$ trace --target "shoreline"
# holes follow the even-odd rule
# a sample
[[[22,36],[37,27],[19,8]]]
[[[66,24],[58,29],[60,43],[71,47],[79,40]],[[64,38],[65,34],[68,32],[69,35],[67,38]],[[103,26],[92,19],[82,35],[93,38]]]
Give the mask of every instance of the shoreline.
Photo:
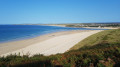
[[[14,54],[19,52],[21,52],[21,48],[22,50],[28,50],[29,51],[27,48],[28,48],[32,46],[32,47],[35,47],[36,45],[39,45],[38,47],[44,50],[41,50],[41,51],[38,49],[38,50],[33,51],[33,53],[31,55],[34,55],[34,53],[36,53],[36,52],[41,54],[44,54],[44,55],[52,55],[52,54],[63,53],[66,51],[66,49],[68,50],[69,49],[73,46],[78,42],[80,41],[80,38],[78,38],[79,35],[83,35],[84,37],[82,38],[81,39],[83,39],[86,38],[88,36],[92,35],[93,34],[101,31],[101,30],[72,30],[72,31],[62,31],[62,32],[55,32],[55,33],[50,33],[50,34],[42,35],[42,36],[38,36],[39,37],[31,38],[32,39],[20,40],[20,41],[8,42],[8,43],[2,43],[0,44],[0,56],[3,56],[4,55]],[[68,44],[68,43],[71,44],[68,42],[67,41],[64,43],[64,41],[62,42],[63,39],[70,40],[72,41],[72,38],[74,38],[75,40],[73,40],[73,43],[74,41],[77,40],[75,43],[69,46],[69,45],[65,47],[69,47],[69,48],[64,48],[62,52],[59,52],[59,51],[58,52],[53,52],[51,53],[49,51],[51,51],[52,49],[55,49],[51,47],[55,47],[56,48],[56,47],[59,48],[60,46],[61,48],[64,47],[65,43]],[[53,41],[54,42],[55,41],[55,43],[59,44],[59,45],[57,45],[53,43],[52,45],[49,45],[51,43],[50,41]],[[86,34],[90,33],[91,32],[92,33],[86,36]],[[63,44],[62,46],[59,43],[61,43],[62,42]],[[34,50],[35,48],[29,48]],[[25,54],[25,53],[28,53],[28,52],[23,53]],[[42,44],[45,44],[45,45],[42,45]],[[40,51],[40,52],[37,52],[37,51]],[[64,38],[65,36],[66,38]],[[77,38],[75,39],[75,37]],[[60,40],[61,42],[59,42]],[[39,44],[41,44],[40,46]],[[21,54],[22,56],[23,54]],[[6,49],[4,50],[4,49]],[[67,39],[66,38],[67,38]],[[49,43],[50,42],[50,43]],[[58,43],[57,43],[58,42]],[[46,43],[46,44],[45,43]],[[44,46],[44,47],[43,46]],[[37,47],[36,47],[37,48]],[[64,49],[65,49],[65,50]],[[48,53],[47,52],[48,52]],[[49,54],[48,54],[49,53]]]
[[[75,28],[82,28],[95,29],[119,29],[120,27],[72,27]],[[66,27],[66,25],[62,24],[46,24],[46,26],[57,26],[62,27]]]

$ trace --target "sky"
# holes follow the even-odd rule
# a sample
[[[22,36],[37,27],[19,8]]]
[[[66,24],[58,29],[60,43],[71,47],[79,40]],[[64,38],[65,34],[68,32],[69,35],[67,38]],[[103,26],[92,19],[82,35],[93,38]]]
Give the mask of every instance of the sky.
[[[120,22],[120,0],[0,0],[0,24],[51,24],[68,23],[88,23],[95,22],[93,23],[102,22]]]

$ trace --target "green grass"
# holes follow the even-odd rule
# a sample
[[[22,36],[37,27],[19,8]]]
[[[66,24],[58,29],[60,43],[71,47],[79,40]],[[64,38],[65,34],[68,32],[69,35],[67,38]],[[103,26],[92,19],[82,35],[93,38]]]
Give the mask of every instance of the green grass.
[[[90,36],[77,44],[69,50],[76,50],[84,46],[91,46],[105,42],[103,43],[107,42],[105,43],[112,43],[110,44],[116,43],[120,43],[120,29],[116,29],[118,30],[106,30],[95,34]]]
[[[36,55],[32,57],[24,56],[11,55],[6,57],[1,57],[0,60],[0,67],[91,67],[89,66],[94,67],[120,67],[120,29],[116,29],[118,30],[109,30],[103,31],[99,33],[93,35],[85,39],[79,43],[74,46],[70,51],[63,54],[52,55],[50,56]]]

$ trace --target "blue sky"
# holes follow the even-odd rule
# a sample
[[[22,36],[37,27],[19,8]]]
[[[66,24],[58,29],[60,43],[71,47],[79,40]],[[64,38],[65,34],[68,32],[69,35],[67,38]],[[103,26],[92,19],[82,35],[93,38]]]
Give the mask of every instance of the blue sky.
[[[40,24],[55,23],[80,23],[97,22],[120,22],[120,0],[0,0],[0,24],[28,24],[28,23],[33,24],[42,23]]]

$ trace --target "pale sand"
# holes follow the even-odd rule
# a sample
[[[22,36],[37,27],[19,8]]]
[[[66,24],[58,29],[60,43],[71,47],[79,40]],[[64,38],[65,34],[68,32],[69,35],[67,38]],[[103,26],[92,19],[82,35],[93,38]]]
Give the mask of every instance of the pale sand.
[[[19,52],[21,56],[23,55],[27,55],[32,56],[36,54],[50,55],[59,53],[63,53],[67,51],[76,44],[87,37],[98,32],[103,31],[101,30],[83,30],[79,31],[71,31],[59,32],[46,35],[45,35],[38,37],[30,39],[19,41],[18,41],[7,43],[0,44],[0,56],[6,56],[12,54],[16,54],[14,53],[19,54]]]

